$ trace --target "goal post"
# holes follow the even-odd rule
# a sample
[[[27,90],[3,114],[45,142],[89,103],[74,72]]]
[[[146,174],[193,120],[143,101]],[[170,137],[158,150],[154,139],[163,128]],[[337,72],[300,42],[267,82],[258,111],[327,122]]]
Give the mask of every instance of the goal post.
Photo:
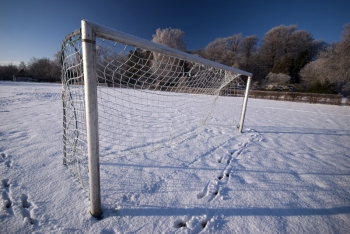
[[[98,110],[96,66],[96,47],[95,34],[93,30],[86,21],[82,21],[82,33],[81,31],[82,39],[83,67],[85,94],[86,118],[87,149],[88,155],[89,181],[90,183],[90,214],[95,217],[100,217],[102,213],[101,206],[100,183],[99,147],[98,120]]]
[[[237,117],[237,122],[231,121],[242,133],[252,74],[248,72],[204,59],[200,57],[158,44],[87,21],[82,19],[81,29],[69,35],[62,41],[61,61],[62,65],[63,134],[63,160],[70,170],[71,174],[79,180],[83,186],[89,190],[90,200],[90,212],[92,216],[98,217],[102,216],[100,182],[100,157],[107,157],[114,158],[123,155],[136,154],[169,148],[173,145],[182,143],[191,136],[199,132],[212,118],[216,114],[215,107],[220,100],[237,103],[230,118]]]
[[[243,104],[242,107],[241,116],[239,124],[239,132],[242,133],[244,124],[245,117],[247,105],[248,100],[249,92],[251,81],[251,76],[248,76],[246,87],[244,98]]]

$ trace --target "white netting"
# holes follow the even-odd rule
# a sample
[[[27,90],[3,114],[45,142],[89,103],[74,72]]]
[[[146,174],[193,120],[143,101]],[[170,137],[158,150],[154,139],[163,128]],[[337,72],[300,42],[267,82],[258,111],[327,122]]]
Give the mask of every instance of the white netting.
[[[172,145],[181,143],[190,137],[198,133],[220,113],[216,107],[218,105],[225,109],[232,108],[232,115],[227,116],[227,124],[238,125],[245,86],[240,74],[184,60],[120,43],[97,38],[96,47],[97,76],[100,154],[101,159],[119,157],[124,155],[171,149]],[[63,42],[62,51],[62,71],[64,119],[64,160],[69,167],[72,174],[78,178],[83,184],[87,184],[87,157],[85,115],[84,84],[81,38],[80,32],[78,31],[68,36]],[[240,108],[234,108],[235,104]]]

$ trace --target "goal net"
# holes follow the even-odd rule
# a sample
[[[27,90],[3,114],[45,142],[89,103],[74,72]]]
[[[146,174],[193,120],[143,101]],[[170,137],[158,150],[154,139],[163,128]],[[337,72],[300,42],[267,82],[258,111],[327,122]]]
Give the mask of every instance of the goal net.
[[[88,164],[89,136],[89,126],[93,125],[98,133],[98,160],[108,160],[126,155],[165,150],[171,150],[172,146],[183,142],[202,131],[206,125],[214,121],[216,116],[221,114],[218,107],[232,109],[232,113],[227,118],[227,124],[232,125],[232,132],[237,125],[242,131],[244,114],[244,96],[249,88],[246,83],[251,74],[246,72],[206,60],[196,56],[179,51],[88,22],[82,21],[90,26],[94,35],[91,40],[83,37],[82,30],[78,30],[66,37],[62,43],[61,60],[62,64],[64,148],[64,163],[69,167],[71,174],[77,178],[85,188],[89,188]],[[94,83],[92,89],[96,91],[96,109],[89,107],[93,94],[89,93],[88,88],[89,82]],[[96,111],[98,122],[88,119],[92,111]],[[91,50],[84,49],[84,42]],[[243,80],[242,75],[248,77]]]

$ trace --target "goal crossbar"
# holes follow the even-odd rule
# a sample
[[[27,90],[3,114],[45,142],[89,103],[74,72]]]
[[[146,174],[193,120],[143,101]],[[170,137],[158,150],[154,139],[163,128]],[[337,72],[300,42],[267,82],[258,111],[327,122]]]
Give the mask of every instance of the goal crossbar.
[[[231,67],[193,55],[159,44],[138,37],[113,29],[103,26],[84,20],[82,21],[90,26],[96,35],[96,37],[99,37],[114,41],[123,43],[140,48],[142,48],[167,55],[175,57],[183,60],[197,63],[212,67],[229,71],[250,77],[252,77],[252,73],[247,72],[233,67]]]

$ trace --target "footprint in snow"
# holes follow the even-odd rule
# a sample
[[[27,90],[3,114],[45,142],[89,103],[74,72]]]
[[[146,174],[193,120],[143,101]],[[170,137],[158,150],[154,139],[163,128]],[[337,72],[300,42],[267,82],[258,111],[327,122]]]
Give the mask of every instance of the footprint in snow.
[[[35,224],[35,220],[31,217],[30,209],[32,205],[28,200],[28,196],[26,194],[22,194],[21,199],[20,197],[21,202],[20,206],[15,207],[16,211],[16,213],[19,213],[22,217],[24,221],[24,222],[28,222],[30,225],[34,225]]]
[[[8,188],[9,186],[9,179],[3,179],[2,182],[2,184],[4,188]]]
[[[11,160],[9,160],[4,163],[9,169],[11,166]]]
[[[8,156],[7,154],[3,153],[1,153],[0,156],[0,163],[4,163],[5,166],[9,168],[10,166],[11,168],[11,161]]]
[[[195,216],[190,219],[186,221],[184,220],[178,220],[174,222],[174,226],[175,228],[184,229],[189,229],[190,233],[198,233],[200,232],[207,227],[209,221],[208,220],[206,216],[198,217]]]
[[[31,205],[30,201],[29,203],[28,200],[28,196],[24,194],[22,194],[21,199],[22,203],[22,207],[28,209]]]
[[[20,214],[25,222],[29,223],[30,225],[34,225],[36,221],[31,217],[31,212],[29,211],[33,209],[32,204],[29,200],[29,199],[28,195],[24,194],[21,195],[20,200],[19,202],[13,201],[11,198],[10,194],[12,195],[13,192],[10,185],[9,179],[2,179],[1,182],[2,187],[6,190],[2,192],[2,202],[7,210],[11,209],[10,214],[16,214],[14,215]],[[8,158],[10,158],[7,154],[3,153],[0,153],[0,163],[4,163],[5,166],[9,168],[12,166],[12,161]]]
[[[179,220],[175,222],[174,225],[176,228],[186,228],[187,226],[186,222],[181,220]]]
[[[2,196],[2,203],[3,203],[5,208],[7,209],[11,208],[12,204],[12,202],[9,195],[6,191],[3,191]]]

